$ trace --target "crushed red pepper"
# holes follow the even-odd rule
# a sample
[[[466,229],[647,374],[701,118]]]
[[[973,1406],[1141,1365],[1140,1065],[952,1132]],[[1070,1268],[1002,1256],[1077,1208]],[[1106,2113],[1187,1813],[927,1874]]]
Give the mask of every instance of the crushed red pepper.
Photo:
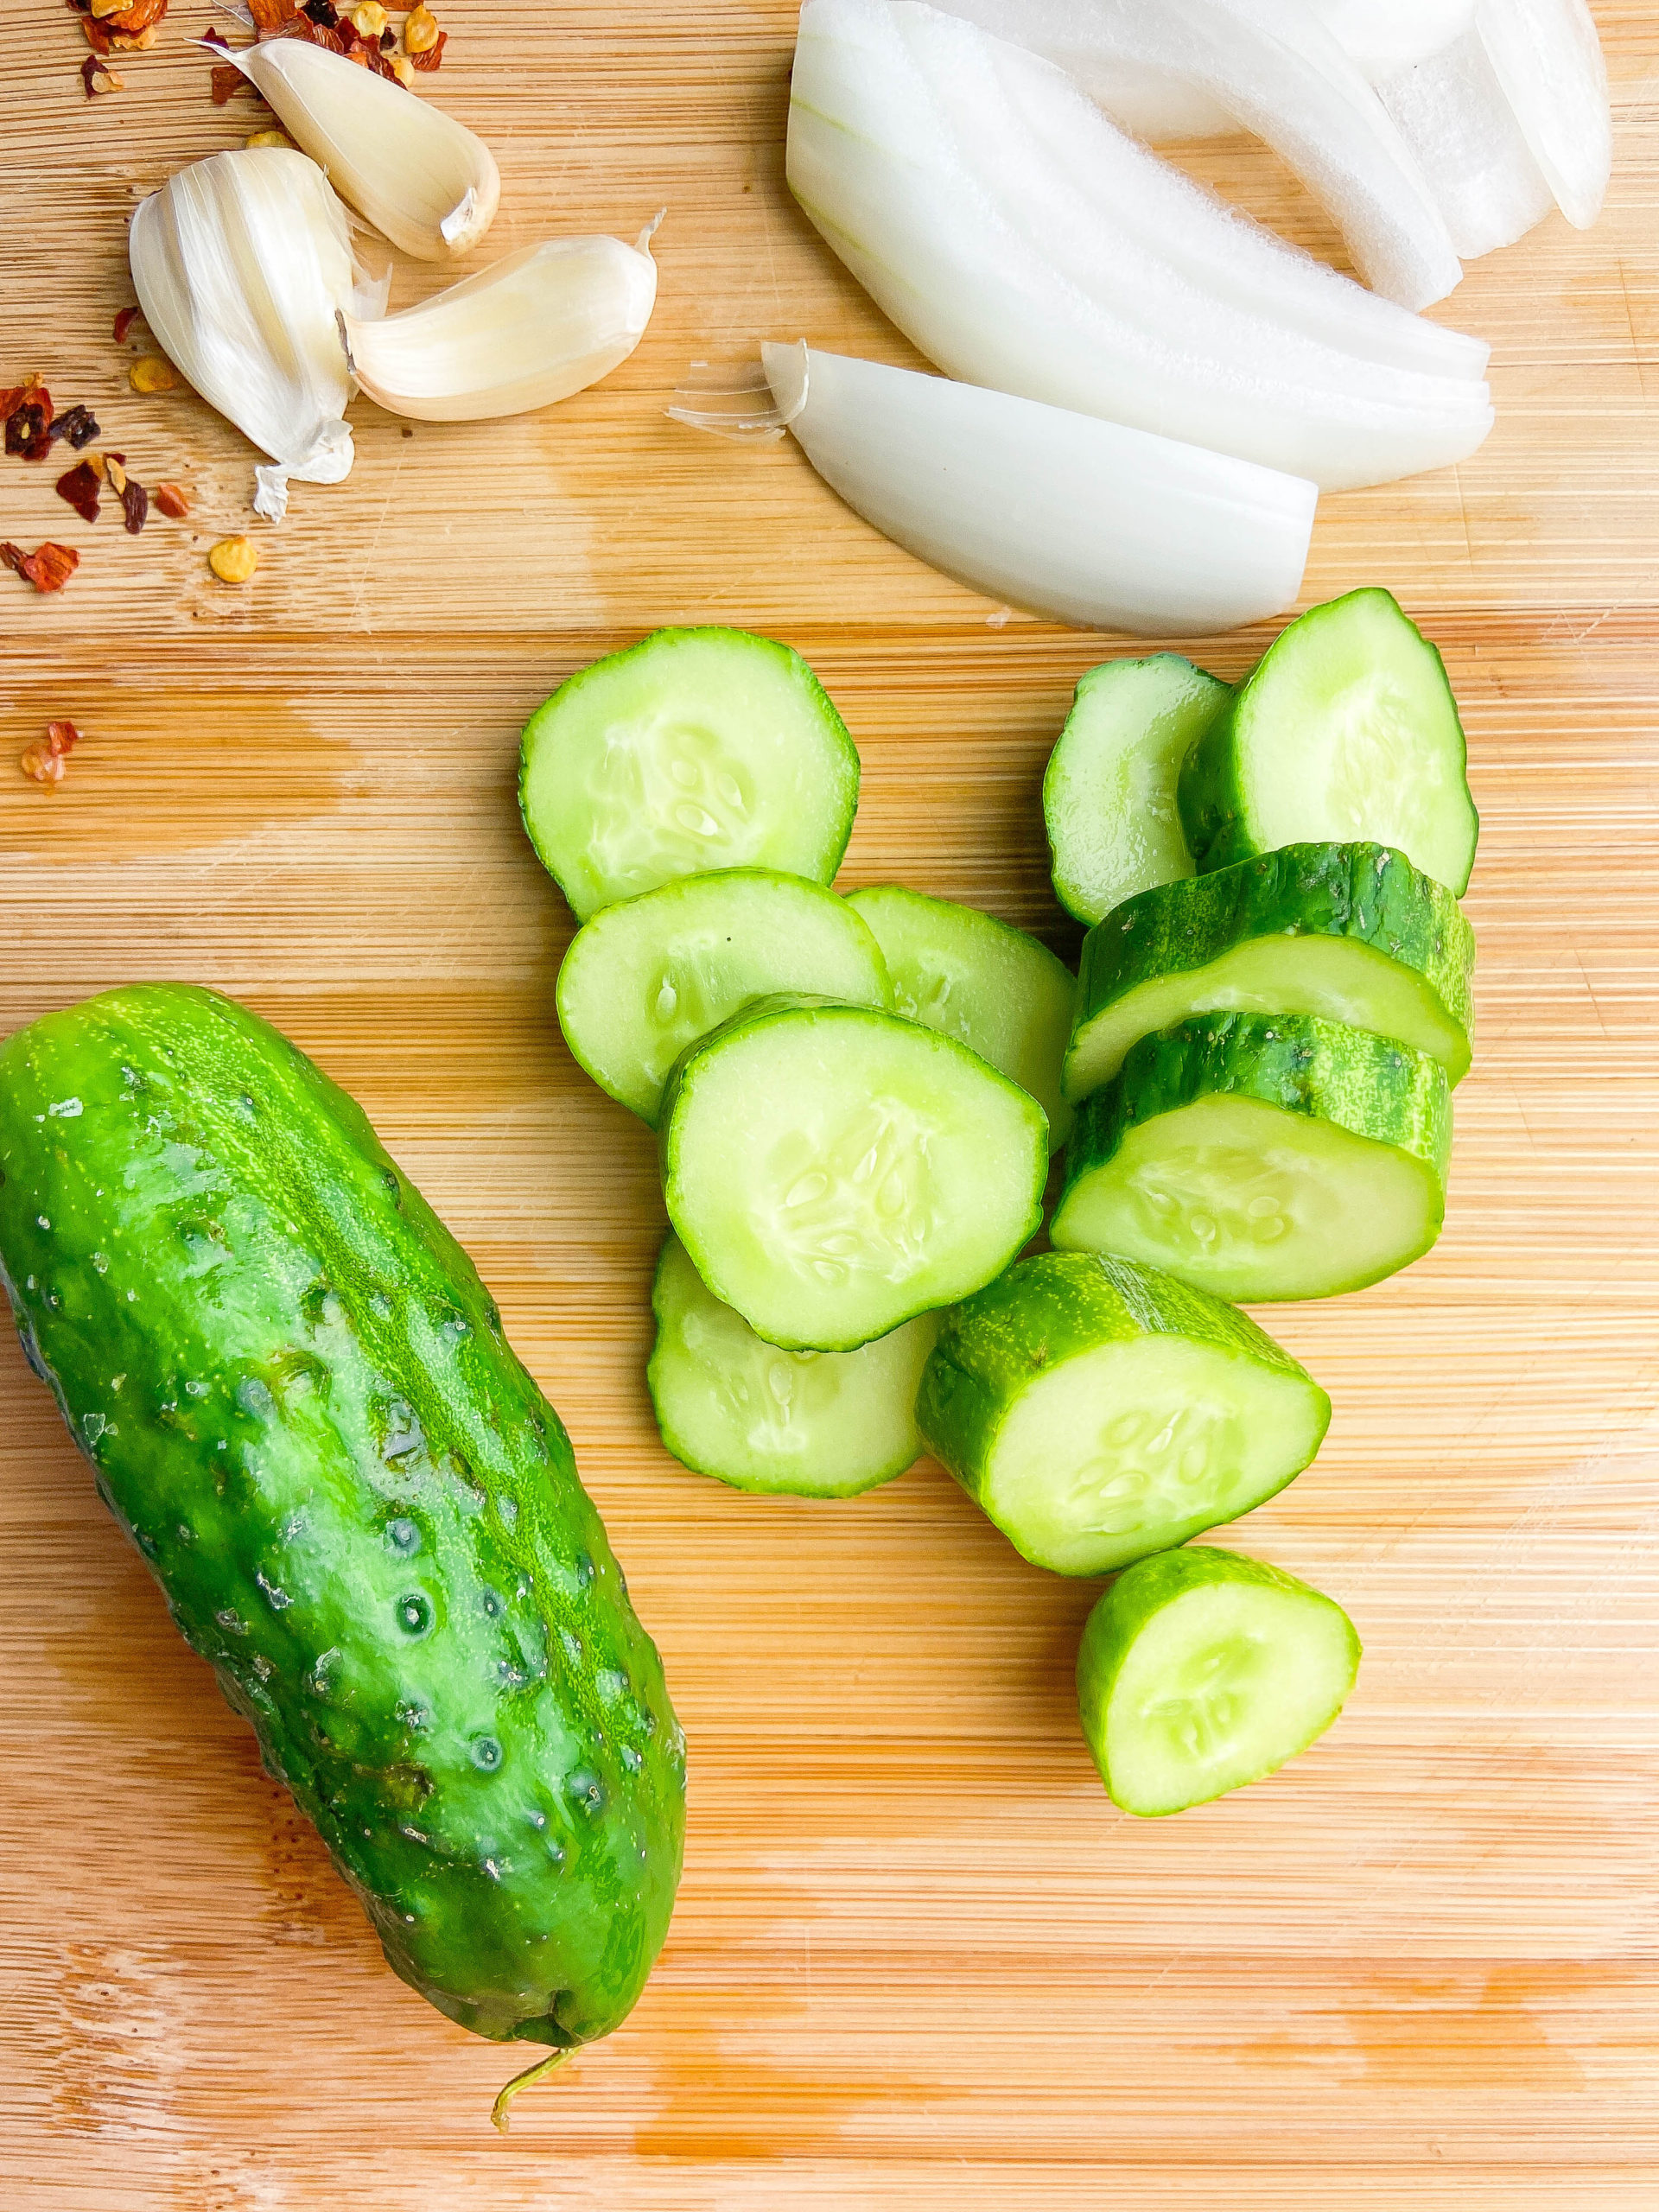
[[[5,416],[4,447],[5,453],[34,461],[46,457],[50,449],[53,409],[48,390],[36,380],[25,385]]]
[[[54,786],[63,780],[66,758],[80,741],[80,733],[72,721],[56,721],[48,724],[45,737],[24,748],[19,758],[22,772],[43,785]]]
[[[99,425],[86,404],[76,404],[52,419],[48,433],[50,442],[63,438],[73,450],[79,451],[99,434]]]
[[[99,516],[101,485],[99,474],[90,462],[83,461],[58,479],[55,486],[57,493],[89,524],[95,522]]]
[[[137,536],[142,532],[148,517],[149,496],[145,487],[136,480],[129,476],[124,478],[119,487],[119,493],[124,511],[125,528],[129,533]]]
[[[213,103],[216,106],[223,106],[239,93],[247,93],[260,98],[257,89],[237,65],[227,63],[214,65],[211,72],[211,86]]]
[[[32,554],[25,554],[21,548],[9,542],[0,543],[0,561],[41,594],[60,591],[78,566],[79,556],[74,549],[48,540]]]
[[[87,54],[82,63],[80,71],[85,94],[88,99],[124,89],[124,80],[110,64],[107,58],[94,52]]]
[[[447,44],[448,34],[440,29],[435,41],[430,48],[410,54],[409,57],[414,68],[421,72],[435,72],[440,67],[444,48]]]
[[[162,514],[170,519],[182,519],[191,512],[188,498],[178,485],[167,481],[157,486],[155,496],[155,504]]]

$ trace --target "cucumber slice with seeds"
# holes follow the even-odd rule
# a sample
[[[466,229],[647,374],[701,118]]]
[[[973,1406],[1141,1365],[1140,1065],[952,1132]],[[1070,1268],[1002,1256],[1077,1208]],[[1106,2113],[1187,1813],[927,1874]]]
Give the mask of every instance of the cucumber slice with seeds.
[[[1027,1560],[1062,1574],[1105,1574],[1249,1511],[1288,1484],[1315,1457],[1330,1421],[1326,1394],[1249,1319],[1217,1300],[1135,1262],[1079,1252],[1051,1252],[1025,1260],[948,1315],[923,1376],[916,1416],[930,1448]]]
[[[1402,855],[1375,844],[1290,846],[1211,874],[1149,890],[1126,902],[1088,934],[1084,948],[1077,1022],[1064,1071],[1067,1095],[1076,1101],[1109,1079],[1135,1041],[1190,1015],[1211,1010],[1309,1014],[1403,1040],[1439,1060],[1454,1085],[1471,1065],[1474,934],[1451,893],[1415,869]]]
[[[1066,1153],[1065,1187],[1049,1233],[1056,1248],[1109,1251],[1144,1261],[1230,1301],[1249,1302],[1321,1297],[1363,1287],[1402,1268],[1432,1247],[1443,1220],[1452,1117],[1442,1067],[1404,1044],[1310,1018],[1209,1014],[1142,1040],[1129,1052],[1117,1076],[1084,1102]]]
[[[965,1297],[1000,1274],[1039,1224],[1047,1162],[1046,1116],[1031,1096],[956,1041],[890,1014],[800,998],[758,1000],[683,1056],[670,1080],[659,1126],[665,1200],[671,1222],[707,1286],[766,1340],[790,1349],[851,1351],[916,1316]]]
[[[556,998],[561,1028],[574,1056],[601,1088],[654,1127],[668,1075],[681,1053],[754,997],[795,990],[887,1008],[893,1001],[881,948],[860,915],[833,892],[795,875],[744,868],[686,878],[602,910],[576,932],[559,972]]]
[[[788,646],[742,631],[710,627],[664,630],[571,676],[531,718],[521,742],[520,806],[530,838],[581,922],[600,909],[682,876],[735,867],[762,866],[830,883],[850,836],[859,788],[859,756],[841,718],[806,662]]]
[[[1206,1802],[1274,1770],[1324,1734],[1338,1716],[1356,1680],[1363,1647],[1342,1607],[1318,1591],[1263,1562],[1208,1547],[1166,1553],[1128,1568],[1096,1605],[1086,1625],[1077,1665],[1080,1715],[1089,1748],[1114,1802],[1130,1814],[1156,1818]]]
[[[1072,1115],[1060,1096],[1060,1069],[1071,1027],[1077,982],[1051,950],[1027,933],[981,911],[891,885],[853,892],[848,901],[867,922],[886,956],[898,1013],[964,1044],[1033,1096],[1049,1117],[1051,1148],[1058,1148],[1069,1132]]]
[[[671,1235],[661,1252],[652,1297],[658,1332],[646,1374],[663,1443],[685,1465],[747,1491],[841,1498],[860,1493],[904,1472],[924,1450],[915,1414],[918,1384],[938,1326],[937,1314],[926,1313],[851,1353],[787,1351],[757,1337],[742,1318],[709,1293],[677,1239]]]
[[[1372,841],[1402,851],[1418,869],[1460,896],[1466,887],[1476,850],[1479,821],[1467,785],[1465,739],[1441,657],[1386,591],[1372,588],[1314,608],[1287,627],[1189,754],[1179,779],[1179,801],[1185,834],[1201,873],[1298,842]]]
[[[1144,658],[1115,660],[1090,671],[1079,681],[1068,719],[1048,763],[1042,790],[1055,895],[1075,918],[1093,924],[1134,893],[1195,873],[1176,801],[1179,774],[1187,753],[1231,698],[1230,688],[1177,655],[1160,654]]]

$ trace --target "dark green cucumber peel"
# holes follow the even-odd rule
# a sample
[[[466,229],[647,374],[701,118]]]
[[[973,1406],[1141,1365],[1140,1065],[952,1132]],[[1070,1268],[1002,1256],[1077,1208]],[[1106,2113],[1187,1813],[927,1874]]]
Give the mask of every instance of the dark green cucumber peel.
[[[481,2036],[571,2047],[607,2034],[630,2012],[664,1936],[679,1873],[683,1823],[683,1745],[653,1645],[638,1620],[559,1420],[503,1338],[498,1312],[467,1256],[382,1148],[363,1112],[281,1035],[228,1000],[192,987],[153,984],[113,992],[39,1021],[0,1046],[0,1261],[29,1363],[51,1386],[102,1495],[149,1561],[180,1628],[257,1733],[267,1769],[289,1788],[367,1910],[393,1969],[442,2012]]]
[[[1329,1422],[1330,1401],[1308,1373],[1248,1316],[1224,1301],[1143,1263],[1093,1252],[1052,1251],[1020,1260],[998,1280],[947,1313],[925,1368],[917,1403],[917,1421],[928,1448],[1026,1557],[1053,1572],[1105,1573],[1248,1512],[1287,1485],[1316,1454]],[[1263,1371],[1291,1386],[1289,1395],[1306,1400],[1306,1430],[1297,1450],[1223,1510],[1197,1510],[1176,1523],[1166,1511],[1160,1518],[1143,1494],[1141,1529],[1124,1531],[1127,1541],[1097,1548],[1088,1563],[1067,1564],[1031,1541],[1032,1532],[997,1510],[994,1495],[998,1447],[1012,1416],[1035,1383],[1106,1348],[1158,1339],[1200,1347],[1218,1363]],[[1077,1459],[1100,1448],[1078,1433]],[[1067,1482],[1073,1469],[1056,1465],[1056,1478]]]
[[[1339,941],[1355,953],[1351,979],[1336,987],[1357,999],[1366,990],[1366,969],[1384,961],[1405,975],[1376,969],[1376,990],[1421,996],[1421,1008],[1403,1001],[1420,1032],[1406,1040],[1440,1058],[1453,1084],[1467,1071],[1473,1026],[1474,933],[1452,892],[1415,869],[1403,855],[1374,843],[1291,845],[1210,874],[1147,890],[1124,902],[1088,933],[1083,948],[1077,1021],[1066,1061],[1067,1095],[1081,1096],[1115,1073],[1129,1043],[1168,1022],[1169,1014],[1136,1025],[1135,998],[1166,1000],[1165,979],[1190,976],[1201,999],[1204,971],[1247,947],[1311,938]],[[1371,1026],[1300,999],[1322,996],[1317,978],[1297,979],[1294,944],[1283,960],[1287,1003],[1252,1010],[1273,1014],[1315,1014]],[[1213,1007],[1239,1008],[1239,995],[1222,970]]]

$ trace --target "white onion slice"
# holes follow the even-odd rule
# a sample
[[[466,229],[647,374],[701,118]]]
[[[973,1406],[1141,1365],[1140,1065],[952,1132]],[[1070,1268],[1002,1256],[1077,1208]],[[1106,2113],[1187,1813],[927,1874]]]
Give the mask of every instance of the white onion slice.
[[[1477,0],[1306,0],[1306,4],[1375,83],[1439,54],[1472,26]]]
[[[787,169],[792,191],[834,250],[918,348],[953,377],[1243,457],[1335,489],[1381,481],[1465,458],[1484,440],[1492,418],[1475,342],[1434,330],[1270,238],[1135,144],[1050,65],[929,8],[878,0],[810,0],[804,10],[791,95]],[[1451,373],[1399,365],[1408,358],[1441,361]],[[918,67],[912,41],[929,53],[927,69]]]
[[[1272,146],[1333,215],[1363,276],[1382,295],[1408,308],[1419,308],[1446,296],[1463,274],[1442,218],[1414,157],[1363,74],[1302,0],[949,0],[950,12],[1048,58],[1090,92],[1123,64],[1184,79]]]
[[[1136,430],[931,376],[793,346],[767,345],[761,350],[775,404],[768,423],[785,422],[818,473],[861,517],[921,558],[996,600],[1073,625],[1153,636],[1205,635],[1268,618],[1295,602],[1305,566],[1318,491],[1312,483]]]
[[[1483,43],[1531,153],[1568,222],[1581,229],[1593,225],[1605,200],[1611,163],[1611,124],[1605,61],[1594,22],[1584,0],[1478,0],[1476,21]]]
[[[1471,22],[1440,51],[1378,79],[1377,93],[1416,156],[1460,257],[1471,260],[1521,238],[1550,212],[1555,201],[1493,70],[1483,41]]]

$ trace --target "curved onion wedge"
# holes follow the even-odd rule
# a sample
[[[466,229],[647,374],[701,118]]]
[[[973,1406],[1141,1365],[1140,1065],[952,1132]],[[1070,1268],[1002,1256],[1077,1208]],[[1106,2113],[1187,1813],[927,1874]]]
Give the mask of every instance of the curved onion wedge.
[[[1564,215],[1576,227],[1587,228],[1595,221],[1605,197],[1611,162],[1611,126],[1605,65],[1595,23],[1584,0],[1478,0],[1476,24],[1494,71],[1531,152]]]
[[[795,346],[766,345],[761,351],[776,409],[768,419],[785,422],[820,475],[868,522],[925,561],[992,597],[1069,624],[1160,636],[1210,634],[1268,617],[1294,602],[1305,567],[1318,490],[1311,483],[1134,429],[934,377]]]
[[[1377,94],[1416,156],[1459,255],[1471,260],[1512,243],[1530,231],[1554,207],[1554,194],[1533,156],[1511,106],[1502,90],[1478,30],[1471,21],[1440,50],[1377,78]]]
[[[319,166],[291,148],[223,152],[181,169],[138,207],[130,227],[130,259],[137,300],[159,344],[194,389],[278,465],[260,471],[257,511],[276,519],[285,506],[288,478],[326,484],[343,480],[353,464],[353,440],[343,416],[353,390],[334,318],[353,303],[354,267],[347,217]]]
[[[463,255],[481,240],[496,215],[500,177],[493,157],[477,136],[433,105],[326,48],[284,36],[235,50],[227,55],[269,102],[297,145],[323,167],[338,193],[397,245],[417,258],[442,261]]]
[[[1357,268],[1375,289],[1404,307],[1420,308],[1446,296],[1463,274],[1446,226],[1414,158],[1359,67],[1301,0],[948,0],[949,11],[1048,58],[1090,91],[1123,64],[1184,79],[1272,146],[1327,208],[1342,230]]]
[[[648,229],[635,248],[607,235],[556,239],[518,251],[416,307],[373,321],[341,316],[353,372],[363,391],[391,412],[421,420],[458,421],[513,414],[550,404],[598,381],[632,353],[649,321],[656,295],[657,267],[646,246]]]
[[[836,253],[919,349],[953,377],[1236,455],[1338,489],[1382,481],[1465,458],[1492,423],[1479,345],[1410,316],[1260,232],[1128,138],[1050,64],[932,9],[880,0],[810,0],[803,13],[791,92],[787,163],[791,189]]]
[[[1472,26],[1477,0],[1305,0],[1307,7],[1375,83],[1438,54]]]

